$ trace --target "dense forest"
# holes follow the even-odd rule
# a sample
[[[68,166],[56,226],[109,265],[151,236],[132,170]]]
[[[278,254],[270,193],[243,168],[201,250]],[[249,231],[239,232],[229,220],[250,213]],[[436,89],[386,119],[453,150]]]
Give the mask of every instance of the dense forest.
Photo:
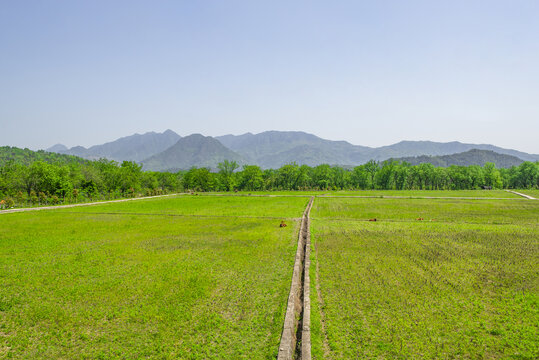
[[[399,161],[409,163],[412,165],[418,165],[424,163],[430,163],[437,167],[448,167],[452,165],[464,166],[477,165],[483,166],[488,162],[494,163],[499,168],[508,168],[520,165],[524,160],[512,155],[501,154],[488,150],[483,150],[473,149],[468,151],[454,154],[437,156],[429,156],[425,155],[413,157],[406,157],[394,159]]]
[[[452,190],[479,189],[486,185],[495,188],[539,188],[539,162],[525,162],[507,169],[497,169],[493,163],[487,163],[483,166],[462,166],[436,167],[431,164],[412,165],[400,161],[370,162],[353,168],[324,165],[313,167],[291,163],[276,169],[264,170],[255,165],[245,165],[240,168],[236,162],[227,160],[219,164],[219,171],[213,172],[206,168],[193,168],[175,173],[143,171],[141,165],[128,161],[118,162],[107,160],[89,161],[73,156],[6,147],[0,149],[0,198],[3,202],[2,207],[24,206],[69,203],[163,194],[174,192],[194,191],[317,190],[361,189],[444,189]]]

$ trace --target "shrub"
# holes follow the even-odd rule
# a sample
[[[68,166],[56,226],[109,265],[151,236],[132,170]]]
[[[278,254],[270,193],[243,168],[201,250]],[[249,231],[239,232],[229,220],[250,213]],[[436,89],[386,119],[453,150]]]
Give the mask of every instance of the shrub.
[[[5,200],[5,205],[6,209],[13,208],[14,206],[14,201],[11,197],[7,197]]]

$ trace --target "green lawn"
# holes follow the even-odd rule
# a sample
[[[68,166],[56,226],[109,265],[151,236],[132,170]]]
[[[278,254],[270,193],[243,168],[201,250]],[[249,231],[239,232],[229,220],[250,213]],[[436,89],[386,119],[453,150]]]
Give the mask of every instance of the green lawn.
[[[314,359],[340,359],[372,358],[411,359],[471,359],[490,358],[537,359],[539,355],[539,203],[532,201],[461,201],[433,200],[343,199],[338,202],[317,198],[314,205],[311,228],[314,257],[311,273],[313,287],[319,286],[323,305],[318,302],[318,292],[313,288],[312,338]],[[451,222],[401,221],[371,222],[350,220],[377,216],[387,219],[403,220],[429,214]],[[318,284],[315,277],[317,264],[319,268]],[[334,216],[349,220],[334,220]]]
[[[0,320],[0,358],[75,359],[143,358],[230,359],[273,359],[277,354],[296,251],[298,222],[290,220],[287,228],[279,228],[277,220],[253,218],[210,218],[167,216],[150,213],[165,210],[183,213],[203,213],[263,215],[268,212],[276,217],[281,209],[287,217],[300,217],[305,201],[284,203],[262,201],[258,206],[243,200],[243,212],[237,203],[229,203],[226,199],[176,198],[139,201],[72,209],[32,212],[0,215]],[[143,211],[148,214],[105,214],[110,211]]]

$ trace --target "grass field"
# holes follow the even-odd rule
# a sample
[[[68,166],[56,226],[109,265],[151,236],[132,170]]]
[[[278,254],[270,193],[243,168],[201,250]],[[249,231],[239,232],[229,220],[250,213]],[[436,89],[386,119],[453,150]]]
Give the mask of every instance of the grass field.
[[[317,198],[313,210],[312,233],[315,252],[310,279],[316,279],[316,264],[319,268],[318,285],[322,302],[318,301],[317,291],[312,291],[313,312],[312,316],[313,352],[315,359],[388,358],[468,359],[493,358],[536,359],[539,354],[539,203],[532,201],[507,201],[359,199],[325,199]],[[445,222],[414,221],[416,217],[430,215]],[[367,222],[354,220],[371,217],[400,221]]]
[[[89,206],[0,215],[0,358],[75,359],[143,358],[156,359],[273,359],[277,356],[296,250],[298,225],[311,193],[287,192],[299,196],[283,197],[184,195]],[[392,358],[413,359],[493,358],[534,359],[539,357],[539,202],[503,192],[515,198],[479,200],[465,199],[424,199],[415,192],[402,192],[413,198],[376,198],[316,197],[311,214],[312,251],[311,280],[313,358],[318,359]],[[477,197],[473,192],[454,192],[419,192],[425,196]],[[391,190],[369,194],[392,195]],[[285,220],[289,227],[279,228],[280,220]]]
[[[539,208],[537,203],[523,198],[512,200],[491,200],[487,201],[456,199],[396,199],[386,198],[380,199],[372,198],[316,198],[316,204],[311,213],[312,219],[328,218],[346,220],[367,220],[375,218],[379,221],[408,222],[416,222],[419,217],[424,221],[469,223],[514,224],[523,224],[538,225]]]
[[[55,211],[70,212],[107,213],[126,214],[132,213],[137,214],[153,214],[187,216],[214,217],[255,217],[296,218],[301,217],[303,210],[309,201],[309,197],[254,197],[193,195],[178,195],[180,196],[165,197],[133,201],[110,203],[94,206],[59,209]]]
[[[262,202],[255,207],[246,200],[238,198],[235,203],[198,197],[140,201],[79,208],[0,215],[0,258],[0,358],[64,358],[81,359],[109,358],[268,359],[276,357],[283,322],[297,242],[297,221],[289,221],[289,227],[279,228],[279,220],[252,218],[210,218],[165,216],[150,213],[162,212],[165,203],[167,211],[227,214],[240,213],[235,207],[243,205],[246,215],[279,214],[281,209],[288,217],[300,217],[306,201],[284,203]],[[135,212],[131,214],[105,214],[114,210]],[[137,211],[143,211],[149,215],[139,215]]]
[[[489,198],[517,198],[520,196],[501,190],[460,190],[456,191],[448,190],[357,190],[355,191],[335,191],[325,192],[324,195],[341,196],[387,196],[410,197],[466,197]]]

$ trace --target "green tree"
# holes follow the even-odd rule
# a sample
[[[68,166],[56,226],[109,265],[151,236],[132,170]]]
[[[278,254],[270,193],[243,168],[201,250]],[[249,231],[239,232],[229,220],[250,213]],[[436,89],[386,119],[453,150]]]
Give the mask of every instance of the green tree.
[[[483,170],[480,166],[476,165],[471,165],[466,168],[468,173],[469,177],[471,183],[469,187],[471,189],[479,189],[484,183]]]
[[[313,170],[312,174],[312,178],[313,186],[321,190],[327,190],[331,186],[333,182],[332,178],[333,174],[330,165],[326,164],[317,165]]]
[[[294,161],[293,163],[287,164],[278,169],[278,179],[277,181],[279,189],[292,190],[298,190],[298,182],[300,173],[298,165]]]
[[[345,189],[349,187],[351,183],[351,175],[350,171],[341,167],[335,166],[331,168],[332,176],[332,188],[337,189]]]
[[[365,168],[365,165],[360,165],[362,166],[357,166],[353,169],[351,177],[351,183],[353,188],[362,189],[367,189],[369,185],[369,174]]]
[[[233,190],[235,183],[233,179],[234,172],[239,166],[236,161],[223,160],[225,161],[219,163],[218,165],[220,177],[220,181],[224,190],[228,191]]]
[[[297,188],[301,190],[305,190],[312,187],[311,186],[312,178],[311,179],[312,168],[306,165],[303,165],[299,167],[298,172],[297,184]]]
[[[538,186],[539,174],[539,167],[538,163],[534,163],[527,161],[519,165],[516,172],[514,182],[515,188],[532,188]]]
[[[483,167],[483,173],[484,183],[486,186],[490,186],[494,188],[501,188],[503,185],[502,179],[500,173],[496,168],[495,164],[490,162],[487,162]]]
[[[240,175],[240,182],[239,184],[241,189],[249,191],[262,190],[264,182],[262,170],[258,166],[254,165],[245,165]]]
[[[119,170],[120,182],[120,188],[122,192],[126,192],[131,189],[136,192],[140,191],[141,189],[142,166],[134,162],[130,161],[123,161],[121,165]]]
[[[389,160],[384,162],[375,175],[376,187],[380,189],[392,189],[393,187],[395,170],[398,164],[398,162],[391,160]]]
[[[215,182],[213,175],[208,168],[199,168],[193,167],[185,174],[183,178],[184,182],[184,186],[188,189],[196,191],[213,191]]]
[[[369,176],[370,183],[369,184],[371,189],[375,189],[375,177],[377,172],[379,168],[379,164],[375,161],[373,160],[369,160],[364,166],[365,171],[366,171]]]
[[[404,162],[395,167],[395,172],[394,176],[395,188],[398,190],[403,190],[408,188],[408,177],[411,165],[408,163]]]

